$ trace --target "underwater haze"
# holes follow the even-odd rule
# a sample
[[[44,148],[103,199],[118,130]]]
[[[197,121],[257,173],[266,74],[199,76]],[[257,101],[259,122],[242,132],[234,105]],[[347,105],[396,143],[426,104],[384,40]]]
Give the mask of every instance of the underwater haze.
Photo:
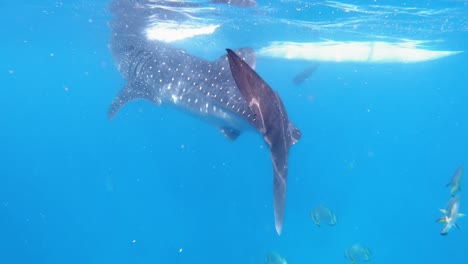
[[[465,263],[468,258],[468,219],[452,212],[468,213],[468,205],[463,176],[455,184],[460,199],[456,209],[450,206],[452,177],[459,166],[468,166],[468,0],[412,1],[273,1],[257,0],[255,7],[205,1],[174,1],[127,0],[137,9],[144,8],[148,42],[163,43],[207,60],[214,60],[226,54],[226,49],[253,48],[256,52],[256,71],[281,97],[291,122],[302,132],[302,137],[290,150],[287,194],[283,228],[280,236],[276,233],[273,209],[273,170],[268,147],[260,134],[253,129],[244,132],[235,141],[227,140],[210,122],[165,104],[159,106],[146,100],[132,100],[110,121],[107,116],[110,105],[125,83],[109,47],[112,34],[109,24],[115,18],[110,3],[125,0],[27,1],[1,1],[0,32],[0,77],[2,89],[0,102],[0,263],[174,263],[273,264],[269,252],[275,252],[290,264],[315,263],[351,263],[346,250],[357,244],[364,245],[373,254],[370,258],[359,256],[370,263]],[[316,225],[310,211],[318,206],[329,208],[337,216],[333,225]],[[441,235],[442,228],[454,218],[455,222],[446,235]]]

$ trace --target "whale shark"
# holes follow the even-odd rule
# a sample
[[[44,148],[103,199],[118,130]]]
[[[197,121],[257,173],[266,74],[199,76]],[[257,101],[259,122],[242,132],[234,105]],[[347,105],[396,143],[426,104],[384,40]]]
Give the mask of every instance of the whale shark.
[[[300,139],[301,133],[289,120],[284,106],[279,96],[255,71],[256,59],[254,50],[250,48],[243,48],[235,50],[227,49],[227,53],[216,60],[210,61],[193,55],[184,50],[163,42],[148,39],[145,34],[148,21],[154,11],[151,7],[152,1],[113,0],[109,8],[114,18],[109,24],[112,33],[109,46],[118,69],[127,82],[112,102],[108,111],[108,118],[112,120],[122,107],[133,100],[142,99],[147,100],[157,105],[168,105],[199,117],[215,126],[227,139],[234,140],[245,130],[256,130],[262,135],[270,150],[273,167],[273,188],[275,227],[278,234],[282,231],[286,194],[289,148]]]

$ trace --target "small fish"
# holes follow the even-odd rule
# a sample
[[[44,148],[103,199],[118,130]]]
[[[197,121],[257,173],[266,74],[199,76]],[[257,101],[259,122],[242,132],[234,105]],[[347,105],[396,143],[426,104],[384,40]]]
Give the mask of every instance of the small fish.
[[[442,235],[447,235],[450,229],[455,226],[458,230],[460,228],[459,227],[456,222],[458,218],[464,216],[464,214],[460,213],[459,214],[460,201],[461,195],[456,195],[450,199],[445,209],[440,209],[440,210],[444,215],[444,216],[438,219],[437,222],[444,223],[444,225],[440,233]]]
[[[320,64],[315,64],[307,68],[303,71],[294,77],[293,82],[295,85],[299,85],[301,84],[311,76],[317,69],[319,65]]]
[[[355,244],[350,247],[351,248],[346,249],[344,254],[346,259],[348,259],[352,264],[356,264],[359,262],[365,262],[370,261],[371,257],[372,257],[372,253],[370,249],[359,244]]]
[[[310,216],[313,220],[316,226],[320,227],[321,223],[325,223],[331,226],[332,226],[336,225],[337,221],[336,220],[336,215],[328,208],[322,205],[319,205],[311,210],[310,215]]]
[[[451,186],[450,191],[451,195],[454,196],[460,191],[461,191],[461,180],[463,172],[463,167],[461,164],[454,173],[450,182],[446,185],[447,187]]]
[[[269,252],[265,257],[265,264],[287,264],[287,263],[286,259],[279,255],[278,253],[274,252]]]

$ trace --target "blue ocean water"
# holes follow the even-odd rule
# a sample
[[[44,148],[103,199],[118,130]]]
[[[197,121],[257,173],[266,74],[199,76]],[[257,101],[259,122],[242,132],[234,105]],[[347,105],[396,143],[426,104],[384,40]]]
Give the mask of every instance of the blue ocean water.
[[[358,242],[372,249],[371,263],[465,263],[468,258],[467,219],[458,218],[459,231],[454,227],[446,237],[439,234],[443,224],[435,222],[451,196],[446,186],[459,164],[467,164],[468,155],[467,56],[465,52],[437,59],[412,63],[396,62],[381,63],[320,61],[316,72],[300,85],[293,85],[292,78],[316,61],[258,56],[257,72],[280,94],[291,120],[302,132],[302,139],[291,148],[286,211],[282,236],[275,233],[272,204],[272,171],[268,148],[257,133],[247,132],[233,142],[227,140],[212,126],[180,111],[142,101],[131,102],[110,122],[106,115],[109,105],[125,82],[115,67],[108,45],[110,39],[108,1],[49,1],[0,2],[3,14],[0,18],[0,78],[3,90],[0,99],[0,263],[264,263],[265,254],[274,250],[291,263],[350,263],[343,255],[345,249]],[[208,19],[225,22],[214,34],[180,41],[173,44],[209,60],[224,55],[224,49],[249,46],[259,50],[272,41],[368,41],[376,39],[392,42],[409,39],[427,42],[428,50],[468,51],[468,1],[424,1],[417,4],[397,1],[259,1],[256,8],[243,8],[218,5]],[[325,204],[337,214],[337,226],[316,227],[308,214],[317,204]],[[467,201],[462,186],[461,213],[465,212]]]

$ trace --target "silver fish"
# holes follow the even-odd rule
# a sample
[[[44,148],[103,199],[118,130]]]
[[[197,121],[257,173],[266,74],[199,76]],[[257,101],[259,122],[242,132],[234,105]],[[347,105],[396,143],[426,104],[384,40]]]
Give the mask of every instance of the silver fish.
[[[464,214],[460,213],[459,214],[460,201],[461,195],[456,195],[450,199],[445,209],[440,209],[440,210],[444,215],[444,216],[438,219],[437,222],[445,223],[440,233],[442,235],[447,235],[450,229],[455,226],[458,230],[460,228],[459,227],[456,222],[458,218],[464,216]]]
[[[454,173],[451,180],[446,186],[449,187],[450,185],[450,192],[452,196],[455,196],[460,190],[461,192],[461,180],[463,172],[463,167],[461,164]]]

